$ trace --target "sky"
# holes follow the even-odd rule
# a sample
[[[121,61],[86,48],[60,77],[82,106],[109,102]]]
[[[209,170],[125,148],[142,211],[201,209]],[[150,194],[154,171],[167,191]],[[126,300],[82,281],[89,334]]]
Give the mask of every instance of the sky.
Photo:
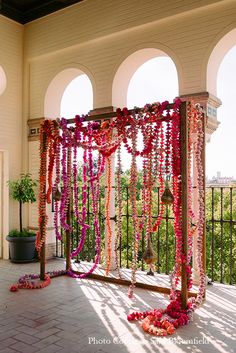
[[[217,97],[221,99],[223,105],[217,110],[218,118],[220,124],[218,128],[211,136],[211,140],[206,147],[206,175],[210,178],[216,175],[217,171],[220,171],[222,176],[236,177],[236,144],[236,114],[234,111],[234,103],[236,100],[236,45],[227,53],[222,62],[218,72],[217,81]],[[137,106],[141,107],[147,103],[152,103],[156,101],[161,101],[169,100],[171,103],[175,97],[178,96],[178,78],[176,69],[172,60],[168,57],[158,57],[150,60],[140,66],[131,79],[128,90],[127,99],[127,106],[130,108]],[[67,118],[71,118],[78,114],[85,114],[93,108],[93,96],[91,83],[86,75],[81,75],[74,79],[66,88],[61,101],[61,116]],[[124,169],[128,169],[130,162],[130,156],[124,155],[123,164]],[[138,166],[141,166],[141,161],[138,159]],[[122,156],[126,152],[122,149]],[[141,148],[142,141],[138,144]]]

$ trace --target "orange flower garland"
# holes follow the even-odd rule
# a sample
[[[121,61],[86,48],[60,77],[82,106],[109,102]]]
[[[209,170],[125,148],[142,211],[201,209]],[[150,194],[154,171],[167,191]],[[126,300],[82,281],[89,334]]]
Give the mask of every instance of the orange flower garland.
[[[48,218],[46,211],[46,184],[47,178],[46,180],[47,170],[47,159],[48,147],[50,142],[53,125],[53,121],[46,120],[41,124],[40,133],[40,153],[41,159],[40,157],[39,184],[39,221],[38,219],[39,227],[39,231],[37,232],[36,243],[36,248],[40,257],[41,248],[45,241],[46,237],[46,229]]]

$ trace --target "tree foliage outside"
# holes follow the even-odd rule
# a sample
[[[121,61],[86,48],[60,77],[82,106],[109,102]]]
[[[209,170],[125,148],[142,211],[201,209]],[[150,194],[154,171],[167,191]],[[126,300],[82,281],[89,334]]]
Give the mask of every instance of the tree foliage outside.
[[[220,188],[215,188],[212,195],[212,189],[208,189],[206,195],[206,218],[207,222],[206,243],[206,268],[209,279],[226,283],[236,284],[236,188],[233,189],[232,196],[232,207],[230,207],[230,189],[224,189],[223,198],[221,198],[221,192]],[[168,208],[163,216],[163,220],[157,232],[152,235],[152,243],[157,255],[156,271],[159,273],[164,273],[168,274],[173,268],[175,260],[175,241],[173,223],[173,216],[171,207]],[[132,263],[132,217],[129,199],[129,181],[130,175],[129,170],[122,173],[121,181],[122,185],[122,238],[118,248],[118,258],[122,267],[126,268],[130,268]],[[77,259],[88,261],[93,261],[95,254],[95,234],[92,222],[93,221],[92,202],[89,187],[88,190],[89,196],[87,202],[87,223],[91,226],[87,233],[87,237],[83,250]],[[104,261],[105,237],[105,197],[104,176],[102,181],[99,215],[101,231],[102,261]],[[143,262],[142,257],[146,247],[145,235],[143,231],[139,244],[138,261],[138,268],[142,270],[148,270],[148,266]],[[141,191],[142,191],[142,171],[138,172],[137,193],[137,207],[139,216],[141,217],[142,211]],[[158,188],[153,189],[153,223],[157,217],[159,212],[159,201]],[[77,247],[80,237],[80,227],[73,220],[72,246]],[[213,215],[212,206],[214,211],[214,222],[212,222]],[[79,200],[80,206],[81,208],[81,200]],[[212,204],[212,196],[214,201]]]
[[[37,181],[33,179],[32,180],[31,174],[27,173],[28,174],[21,174],[21,176],[18,180],[8,181],[9,188],[11,197],[15,200],[19,202],[19,225],[20,233],[24,234],[27,233],[23,230],[22,219],[22,204],[31,202],[32,203],[36,201],[35,188],[37,185]],[[14,234],[16,234],[16,231],[14,231]],[[12,236],[14,235],[9,234]]]
[[[207,273],[208,277],[213,280],[222,282],[236,284],[236,187],[232,188],[218,188],[214,187],[212,192],[212,188],[207,188],[206,199],[206,209],[207,231],[207,247],[206,245]]]

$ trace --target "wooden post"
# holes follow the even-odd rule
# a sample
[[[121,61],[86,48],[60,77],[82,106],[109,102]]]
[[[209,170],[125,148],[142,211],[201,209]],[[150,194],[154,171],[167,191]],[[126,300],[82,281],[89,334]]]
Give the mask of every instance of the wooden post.
[[[41,248],[40,257],[40,280],[44,281],[45,279],[45,258],[46,260],[45,251],[45,244],[44,242]]]
[[[68,193],[68,197],[67,204],[68,202],[67,215],[67,223],[70,227],[71,225],[71,182],[71,148],[68,148],[67,157],[67,175],[69,176],[70,180],[69,179]],[[71,251],[71,233],[70,229],[66,231],[66,270],[68,270],[70,269],[71,261],[70,257]]]
[[[70,255],[71,253],[70,249],[71,247],[71,237],[70,230],[67,230],[66,233],[66,270],[69,270],[71,263]],[[70,197],[69,195],[69,200],[70,200],[68,204],[67,217],[67,224],[70,225],[71,225],[71,202]]]
[[[182,219],[182,252],[185,259],[187,259],[188,245],[188,130],[187,109],[186,102],[182,102],[180,109],[180,144],[181,166],[181,197]],[[188,295],[187,284],[187,274],[185,264],[182,264],[181,273],[181,300],[182,310],[187,308]]]
[[[41,175],[45,169],[46,171],[47,161],[47,156],[46,158],[47,150],[47,146],[46,148],[47,142],[47,136],[46,132],[43,132],[42,146],[42,153],[43,157],[45,154],[45,158],[43,160],[41,156],[40,169],[40,170]],[[45,246],[46,238],[44,242],[42,245],[40,253],[40,280],[45,280],[45,257],[46,259],[45,252]],[[40,198],[44,198],[45,209],[43,218],[41,222],[41,236],[43,233],[43,229],[45,225],[46,221],[46,181],[44,184],[43,190],[41,190],[41,195],[39,195]]]

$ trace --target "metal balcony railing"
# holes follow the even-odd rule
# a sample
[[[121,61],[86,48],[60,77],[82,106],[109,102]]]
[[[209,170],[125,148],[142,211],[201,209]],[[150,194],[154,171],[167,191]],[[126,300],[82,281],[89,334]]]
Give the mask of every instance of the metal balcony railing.
[[[209,279],[223,283],[236,284],[236,187],[217,187],[215,186],[206,188],[206,269]],[[156,269],[157,273],[163,273],[168,274],[172,269],[174,265],[175,247],[175,241],[173,223],[173,216],[171,207],[166,207],[165,213],[159,229],[152,237],[152,242],[157,255]],[[118,247],[118,260],[121,267],[130,268],[132,260],[132,232],[131,211],[129,203],[129,186],[123,186],[122,191],[122,238]],[[76,260],[93,261],[95,254],[95,236],[92,223],[93,217],[91,202],[91,197],[87,198],[87,223],[90,225],[83,250]],[[105,189],[102,187],[99,205],[99,219],[101,231],[101,236],[102,256],[104,256],[105,240],[105,212],[104,207]],[[138,265],[141,270],[148,270],[147,266],[142,259],[142,255],[145,249],[145,235],[143,231],[140,239],[138,257]],[[71,234],[71,240],[72,248],[77,247],[80,237],[80,227],[75,222],[73,212],[72,215],[73,230]],[[153,221],[154,222],[159,212],[159,188],[153,189],[153,200],[154,204]],[[60,257],[64,257],[64,246],[63,241],[56,244],[56,256]],[[137,192],[137,201],[139,216],[141,218],[141,187]],[[88,187],[88,195],[91,193]]]

